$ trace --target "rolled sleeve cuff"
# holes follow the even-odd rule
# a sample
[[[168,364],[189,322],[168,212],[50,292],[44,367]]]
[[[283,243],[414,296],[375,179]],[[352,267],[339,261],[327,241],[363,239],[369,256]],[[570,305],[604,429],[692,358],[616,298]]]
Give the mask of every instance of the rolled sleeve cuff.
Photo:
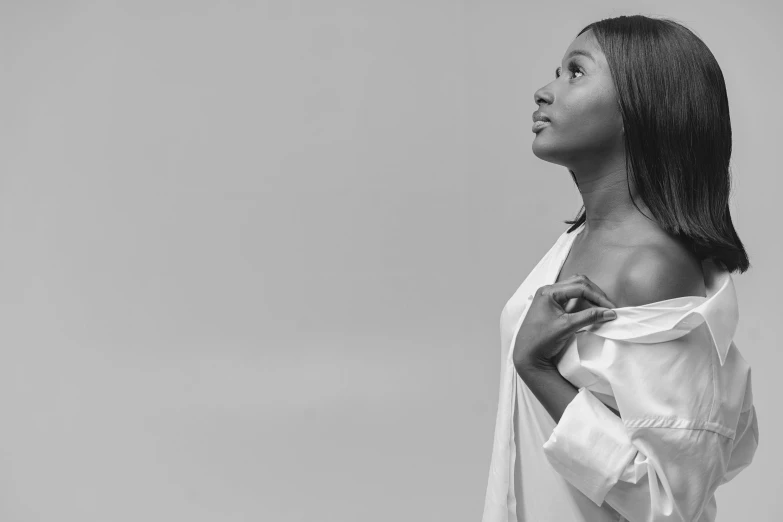
[[[546,457],[556,471],[597,505],[601,505],[609,491],[617,482],[628,464],[634,461],[638,451],[632,443],[622,420],[584,387],[580,387],[578,393],[565,409],[559,422],[555,427],[550,437],[543,446]]]

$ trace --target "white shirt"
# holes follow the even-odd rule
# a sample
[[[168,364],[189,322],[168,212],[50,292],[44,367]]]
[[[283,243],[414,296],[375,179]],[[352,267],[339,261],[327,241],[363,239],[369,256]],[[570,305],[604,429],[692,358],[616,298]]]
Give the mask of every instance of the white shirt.
[[[732,341],[739,320],[736,293],[730,272],[709,260],[702,262],[707,296],[681,297],[639,306],[616,308],[617,319],[580,328],[556,365],[560,373],[580,391],[565,409],[558,425],[516,372],[512,360],[514,341],[536,289],[556,281],[577,234],[584,230],[584,223],[571,233],[563,232],[506,304],[500,316],[501,350],[501,380],[493,448],[482,522],[653,522],[664,521],[713,522],[716,516],[715,490],[751,463],[758,444],[758,426],[753,401],[750,367]],[[619,418],[606,404],[621,412]]]

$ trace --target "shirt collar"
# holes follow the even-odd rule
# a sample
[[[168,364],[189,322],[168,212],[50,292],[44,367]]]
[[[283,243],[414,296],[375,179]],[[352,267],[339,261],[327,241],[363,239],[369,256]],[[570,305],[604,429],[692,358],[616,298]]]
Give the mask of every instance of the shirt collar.
[[[709,260],[703,260],[702,265],[705,277],[706,297],[696,296],[681,297],[638,306],[615,308],[617,318],[609,322],[595,323],[577,331],[577,333],[586,331],[605,338],[640,343],[652,343],[668,341],[685,335],[705,321],[722,366],[725,361],[735,333],[739,318],[736,292],[731,274],[724,268]]]

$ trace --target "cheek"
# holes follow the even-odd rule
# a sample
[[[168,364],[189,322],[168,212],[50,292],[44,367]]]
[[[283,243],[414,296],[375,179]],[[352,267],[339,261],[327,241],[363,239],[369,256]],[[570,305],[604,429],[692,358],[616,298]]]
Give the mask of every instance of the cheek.
[[[622,139],[620,128],[606,112],[599,107],[593,106],[584,106],[576,108],[568,114],[568,117],[560,119],[557,126],[543,131],[553,130],[540,145],[550,147],[549,154],[554,154],[564,161],[575,161],[588,155],[615,150]]]
[[[622,121],[617,104],[616,98],[603,90],[587,86],[581,89],[575,89],[569,92],[562,92],[554,99],[558,110],[553,111],[554,121],[550,128],[543,129],[534,139],[532,146],[533,153],[539,158],[563,165],[569,165],[586,157],[615,151],[622,146]]]
[[[580,100],[574,100],[564,107],[563,113],[567,115],[565,119],[567,123],[565,130],[592,140],[602,141],[605,137],[616,136],[622,125],[621,119],[613,101],[597,96],[587,96]]]

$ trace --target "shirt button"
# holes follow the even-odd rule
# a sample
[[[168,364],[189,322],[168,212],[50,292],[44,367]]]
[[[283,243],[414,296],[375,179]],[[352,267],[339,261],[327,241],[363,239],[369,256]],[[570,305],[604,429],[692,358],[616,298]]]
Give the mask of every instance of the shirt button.
[[[531,295],[529,295],[527,299],[530,300],[531,300],[535,297],[534,296],[532,293]]]

